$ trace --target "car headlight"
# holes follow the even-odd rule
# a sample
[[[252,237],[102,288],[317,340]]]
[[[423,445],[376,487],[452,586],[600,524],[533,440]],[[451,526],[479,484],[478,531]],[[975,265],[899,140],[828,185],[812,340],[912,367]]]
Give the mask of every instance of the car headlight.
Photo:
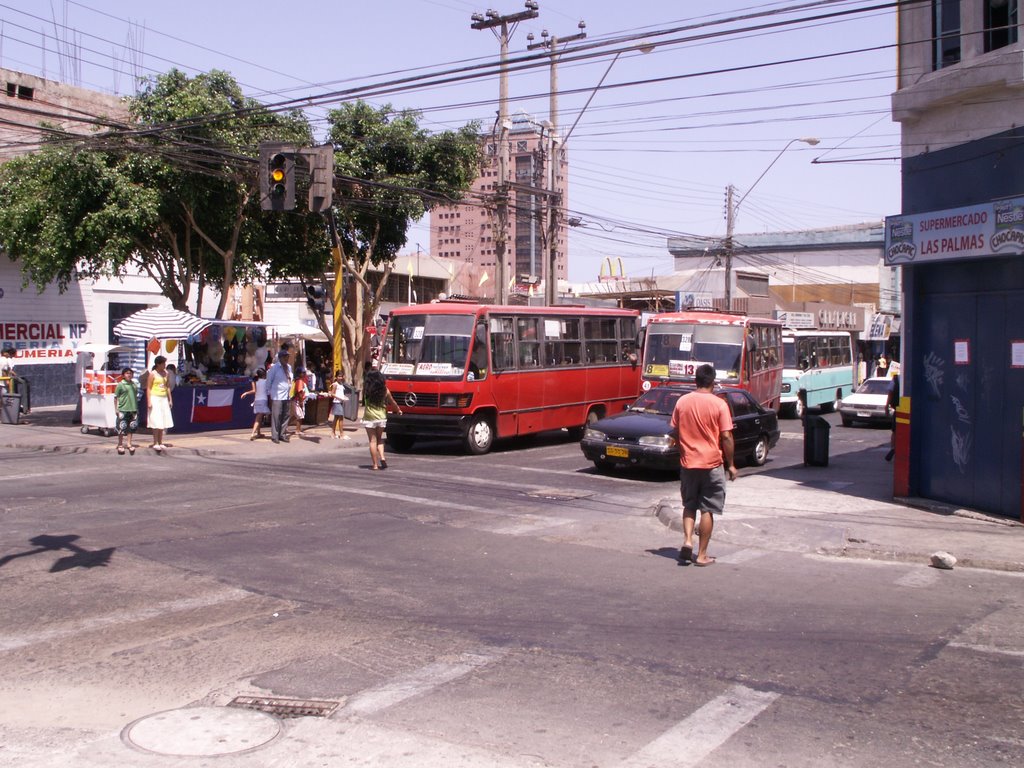
[[[660,448],[669,448],[672,444],[672,440],[670,436],[666,435],[661,435],[657,436],[653,435],[641,436],[638,440],[638,444],[641,445]]]
[[[587,428],[585,431],[583,438],[585,440],[604,441],[607,437],[605,433],[595,429]]]

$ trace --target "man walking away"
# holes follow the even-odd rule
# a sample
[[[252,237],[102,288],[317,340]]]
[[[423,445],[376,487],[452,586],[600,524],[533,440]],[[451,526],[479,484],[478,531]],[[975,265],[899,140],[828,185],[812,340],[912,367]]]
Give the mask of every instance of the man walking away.
[[[289,364],[290,350],[284,347],[278,354],[278,360],[270,369],[267,375],[267,388],[271,401],[271,441],[276,444],[282,440],[286,442],[290,439],[287,434],[287,426],[291,417],[291,400],[292,370]]]
[[[726,476],[733,481],[737,475],[734,460],[733,423],[728,404],[714,393],[716,371],[712,365],[705,364],[698,367],[695,374],[696,390],[679,398],[674,409],[671,420],[672,434],[679,446],[681,469],[681,493],[683,504],[684,543],[678,557],[679,564],[686,564],[692,559],[695,565],[703,567],[714,563],[716,559],[707,555],[714,524],[714,515],[723,513],[726,493]],[[701,513],[699,529],[699,548],[697,556],[693,559],[693,535],[698,509]]]

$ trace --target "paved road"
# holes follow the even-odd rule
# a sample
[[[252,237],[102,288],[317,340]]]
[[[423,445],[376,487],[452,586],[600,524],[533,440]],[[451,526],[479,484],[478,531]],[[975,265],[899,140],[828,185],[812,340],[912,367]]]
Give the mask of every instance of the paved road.
[[[917,563],[840,558],[848,519],[885,515],[888,431],[833,428],[831,468],[815,476],[799,466],[802,445],[791,421],[768,466],[742,472],[712,543],[720,562],[710,569],[680,568],[673,562],[680,537],[652,515],[661,500],[677,497],[676,480],[635,473],[600,476],[583,460],[576,445],[557,435],[503,446],[485,457],[468,457],[443,444],[393,458],[387,472],[368,472],[364,447],[298,455],[279,445],[244,457],[185,454],[166,456],[0,450],[5,474],[0,572],[6,619],[0,631],[0,763],[23,765],[198,765],[221,744],[218,765],[517,766],[985,766],[1023,763],[1024,587],[1020,574],[977,569],[940,572]],[[231,743],[224,704],[240,694],[338,702],[332,717],[289,720],[273,738],[257,736],[254,725]],[[207,715],[218,739],[189,741],[188,729],[139,718],[188,706],[193,722]]]

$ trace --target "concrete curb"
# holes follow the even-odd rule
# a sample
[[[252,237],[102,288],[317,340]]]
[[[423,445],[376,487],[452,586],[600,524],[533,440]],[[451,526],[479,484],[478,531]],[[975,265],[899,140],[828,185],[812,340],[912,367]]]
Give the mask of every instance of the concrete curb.
[[[962,517],[996,524],[1001,526],[1012,527],[1024,527],[1024,523],[1004,517],[994,516],[984,512],[967,508],[962,508],[927,499],[916,497],[894,497],[892,501],[906,506],[931,512],[938,514]]]

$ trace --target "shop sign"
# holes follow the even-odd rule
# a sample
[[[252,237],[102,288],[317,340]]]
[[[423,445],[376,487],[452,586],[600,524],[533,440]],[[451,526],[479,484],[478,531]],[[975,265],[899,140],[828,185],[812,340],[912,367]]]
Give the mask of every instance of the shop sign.
[[[86,341],[88,334],[88,323],[82,322],[65,323],[55,322],[15,322],[0,322],[0,347],[13,347],[16,351],[15,359],[31,365],[43,364],[74,363],[78,346]]]
[[[859,313],[855,311],[822,309],[818,311],[818,320],[819,328],[823,330],[859,330],[860,326],[860,322]]]
[[[813,329],[816,327],[814,314],[810,312],[780,311],[776,311],[776,318],[782,323],[784,327],[792,329]]]
[[[912,215],[887,217],[885,235],[885,264],[890,267],[908,263],[917,263],[1024,253],[1024,196],[967,207]]]
[[[712,294],[708,292],[690,292],[676,291],[676,307],[678,311],[696,308],[699,309],[711,309],[714,307]]]
[[[883,341],[888,340],[893,330],[893,316],[882,313],[876,313],[873,317],[867,333],[863,338],[869,341]]]

